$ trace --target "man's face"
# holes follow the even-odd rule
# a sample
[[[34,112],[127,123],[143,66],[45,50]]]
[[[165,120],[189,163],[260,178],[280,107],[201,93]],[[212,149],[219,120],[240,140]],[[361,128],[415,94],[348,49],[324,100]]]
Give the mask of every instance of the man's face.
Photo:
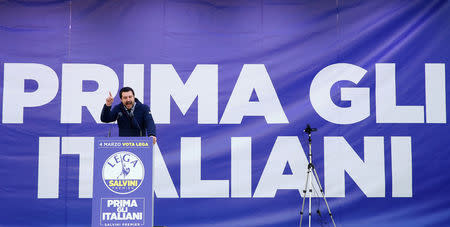
[[[124,106],[126,106],[127,109],[131,109],[133,106],[135,102],[135,98],[132,92],[133,91],[129,91],[127,92],[123,92],[122,95],[121,101]]]

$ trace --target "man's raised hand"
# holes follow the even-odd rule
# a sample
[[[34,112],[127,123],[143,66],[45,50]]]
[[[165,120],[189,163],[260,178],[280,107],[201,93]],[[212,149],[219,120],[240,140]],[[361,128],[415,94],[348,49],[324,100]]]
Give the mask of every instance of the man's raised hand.
[[[111,92],[109,92],[109,95],[106,99],[106,105],[108,106],[112,106],[112,104],[114,100],[114,98],[112,96]]]

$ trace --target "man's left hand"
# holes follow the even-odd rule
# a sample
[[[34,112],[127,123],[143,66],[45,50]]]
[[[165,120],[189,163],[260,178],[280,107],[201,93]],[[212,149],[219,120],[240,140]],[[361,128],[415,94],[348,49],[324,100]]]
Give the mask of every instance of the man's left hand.
[[[150,136],[153,140],[153,144],[156,144],[157,138],[154,136]]]

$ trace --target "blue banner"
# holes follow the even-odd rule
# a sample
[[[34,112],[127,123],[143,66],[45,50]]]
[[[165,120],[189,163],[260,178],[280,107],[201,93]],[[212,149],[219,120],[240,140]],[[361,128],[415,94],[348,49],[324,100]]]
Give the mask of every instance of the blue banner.
[[[118,136],[117,125],[101,123],[100,113],[110,91],[114,99],[113,105],[120,104],[119,89],[126,85],[134,88],[136,99],[149,106],[156,125],[157,142],[154,146],[154,224],[161,226],[229,227],[298,226],[308,167],[308,138],[304,131],[307,124],[319,130],[312,133],[312,160],[337,226],[447,226],[450,220],[450,175],[448,107],[450,39],[450,5],[448,0],[424,1],[289,0],[237,1],[156,0],[152,1],[76,1],[54,0],[32,1],[0,1],[0,177],[0,226],[90,226],[92,217],[95,137]],[[312,181],[312,225],[332,226],[317,183]],[[129,201],[104,201],[106,213],[125,202],[130,211],[141,205],[141,200]]]

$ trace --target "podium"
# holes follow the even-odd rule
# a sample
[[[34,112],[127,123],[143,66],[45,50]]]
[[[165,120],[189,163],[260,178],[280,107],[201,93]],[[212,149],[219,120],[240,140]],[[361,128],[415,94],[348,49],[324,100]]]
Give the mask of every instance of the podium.
[[[141,137],[104,137],[102,138],[95,138],[94,159],[93,195],[92,204],[92,227],[119,226],[128,226],[153,227],[153,216],[154,212],[153,201],[153,146],[151,138]]]

